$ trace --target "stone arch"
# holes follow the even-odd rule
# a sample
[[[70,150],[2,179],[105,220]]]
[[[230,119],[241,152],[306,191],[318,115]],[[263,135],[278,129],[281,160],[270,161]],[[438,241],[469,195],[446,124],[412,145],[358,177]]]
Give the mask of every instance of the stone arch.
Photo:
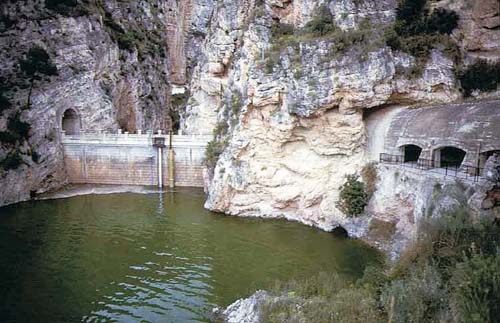
[[[442,146],[434,151],[434,161],[438,167],[455,167],[459,168],[464,160],[467,153],[466,151],[462,149],[455,146]]]
[[[402,146],[401,145],[400,149],[404,155],[404,162],[417,162],[419,159],[422,152],[423,148],[417,145],[413,144],[407,144]]]
[[[78,114],[75,109],[69,108],[63,112],[63,113],[61,117],[61,128],[65,133],[67,135],[76,135],[80,134],[81,128],[81,123],[80,118]]]

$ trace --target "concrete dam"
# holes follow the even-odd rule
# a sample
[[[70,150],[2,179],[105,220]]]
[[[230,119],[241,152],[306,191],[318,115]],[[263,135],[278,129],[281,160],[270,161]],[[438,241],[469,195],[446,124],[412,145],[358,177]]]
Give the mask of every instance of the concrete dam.
[[[174,135],[150,134],[136,134],[120,133],[116,134],[100,133],[98,134],[86,134],[62,135],[62,142],[64,154],[64,160],[69,183],[78,184],[97,184],[178,186],[185,187],[203,187],[203,176],[205,147],[213,136],[198,136]]]

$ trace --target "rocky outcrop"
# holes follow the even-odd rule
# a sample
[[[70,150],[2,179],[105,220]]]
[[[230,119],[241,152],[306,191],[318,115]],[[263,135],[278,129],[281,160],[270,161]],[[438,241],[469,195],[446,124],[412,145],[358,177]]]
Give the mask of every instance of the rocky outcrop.
[[[212,315],[216,321],[223,321],[229,323],[256,323],[261,322],[261,315],[262,307],[266,301],[267,303],[271,297],[266,291],[259,290],[249,297],[244,299],[237,300],[226,308],[217,308],[213,309]]]
[[[323,38],[286,43],[276,41],[270,30],[274,19],[300,28],[311,19],[309,1],[264,1],[263,5],[253,6],[244,1],[222,1],[215,13],[212,28],[204,48],[204,59],[198,66],[191,84],[192,95],[183,122],[183,132],[210,134],[214,128],[227,130],[227,135],[218,136],[227,145],[214,169],[208,184],[207,208],[226,213],[243,216],[284,217],[328,230],[354,221],[348,220],[335,206],[344,175],[359,172],[370,154],[366,148],[365,110],[386,105],[416,103],[421,104],[444,103],[458,100],[461,96],[456,84],[453,60],[438,50],[434,50],[420,77],[413,79],[400,71],[411,68],[415,63],[415,58],[377,43],[367,46],[355,45],[339,50],[336,43]],[[325,1],[337,24],[346,31],[355,30],[363,20],[379,25],[389,24],[394,20],[396,3],[391,1],[377,2],[365,1],[360,7],[349,1]],[[341,13],[345,8],[347,15]]]
[[[171,1],[140,1],[132,3],[110,0],[92,2],[78,1],[76,6],[34,0],[19,2],[8,1],[0,3],[0,57],[3,63],[0,69],[0,95],[10,102],[0,107],[0,130],[4,135],[0,144],[0,205],[25,200],[36,194],[59,187],[66,182],[60,144],[61,119],[65,110],[71,108],[78,116],[82,131],[116,131],[120,129],[131,132],[141,130],[170,129],[174,113],[172,105],[172,87],[183,86],[188,82],[191,68],[200,54],[198,47],[205,37],[213,8],[213,0]],[[44,49],[57,69],[59,74],[34,81],[34,87],[30,91],[29,78],[19,64],[33,47]],[[11,142],[3,140],[8,133],[18,131],[9,129],[9,120],[17,115],[32,128],[26,138]],[[31,102],[29,109],[24,106],[31,91]],[[6,161],[17,162],[6,166]]]

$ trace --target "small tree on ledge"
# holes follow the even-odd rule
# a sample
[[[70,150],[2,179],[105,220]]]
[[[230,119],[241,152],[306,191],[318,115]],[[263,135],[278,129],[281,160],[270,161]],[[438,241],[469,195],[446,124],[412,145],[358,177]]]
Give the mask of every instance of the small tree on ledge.
[[[354,175],[348,175],[345,183],[341,186],[339,200],[336,205],[341,211],[349,217],[357,217],[363,213],[364,209],[368,202],[368,195],[366,191],[364,183],[358,180],[358,176]]]

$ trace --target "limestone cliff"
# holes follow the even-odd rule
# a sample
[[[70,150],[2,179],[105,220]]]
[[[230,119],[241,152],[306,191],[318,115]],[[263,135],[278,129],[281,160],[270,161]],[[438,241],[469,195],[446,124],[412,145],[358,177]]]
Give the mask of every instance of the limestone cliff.
[[[395,22],[398,4],[396,0],[370,1],[333,0],[327,1],[226,0],[218,2],[203,51],[203,57],[195,69],[190,87],[191,94],[182,123],[182,132],[210,134],[215,130],[215,142],[211,148],[216,162],[207,177],[207,208],[234,215],[245,216],[282,217],[327,229],[342,225],[356,235],[356,221],[347,219],[335,206],[345,175],[359,172],[373,155],[367,144],[367,126],[370,108],[389,116],[390,110],[383,107],[455,102],[462,99],[454,70],[478,57],[499,58],[499,11],[495,1],[476,2],[472,1],[441,1],[430,5],[456,11],[460,19],[452,34],[431,50],[428,59],[424,60],[386,46],[384,31]],[[324,37],[307,35],[308,24],[326,7],[332,18],[339,34],[331,33]],[[481,97],[498,97],[498,92],[477,94]],[[292,35],[290,29],[300,30]]]
[[[34,194],[60,187],[66,180],[60,144],[61,121],[66,110],[71,109],[76,115],[79,131],[107,131],[170,130],[178,120],[178,87],[182,96],[190,73],[190,68],[200,54],[199,45],[204,39],[213,8],[213,0],[172,1],[123,1],[109,0],[87,1],[30,0],[26,1],[2,1],[0,5],[0,57],[2,64],[0,71],[0,164],[0,205],[27,199]],[[24,62],[29,62],[37,74],[32,77]],[[55,66],[49,75],[45,75],[43,65]]]

